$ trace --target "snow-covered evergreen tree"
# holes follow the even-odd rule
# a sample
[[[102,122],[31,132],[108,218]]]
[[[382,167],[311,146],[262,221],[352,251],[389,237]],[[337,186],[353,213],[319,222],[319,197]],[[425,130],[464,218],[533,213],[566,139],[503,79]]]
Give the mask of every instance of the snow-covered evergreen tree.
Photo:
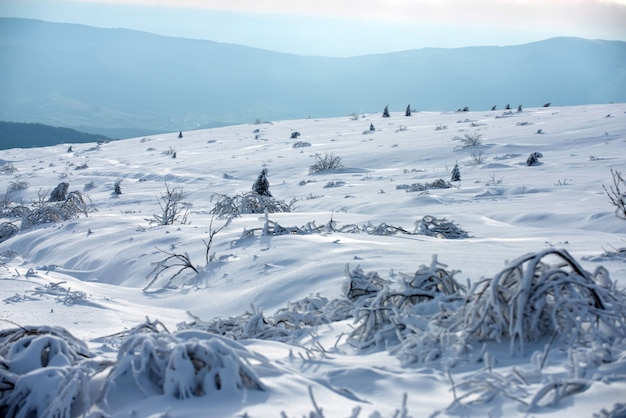
[[[382,117],[386,118],[390,117],[389,110],[388,111],[388,106],[385,106],[382,116]]]
[[[460,169],[457,162],[455,165],[452,171],[451,176],[451,181],[461,181],[461,176]]]
[[[411,110],[410,103],[409,106],[408,104],[405,112],[405,116],[407,116],[407,117],[412,115]]]
[[[252,190],[256,193],[260,195],[267,196],[271,197],[272,196],[269,190],[269,182],[267,178],[268,171],[265,167],[261,172],[256,180],[253,185]]]

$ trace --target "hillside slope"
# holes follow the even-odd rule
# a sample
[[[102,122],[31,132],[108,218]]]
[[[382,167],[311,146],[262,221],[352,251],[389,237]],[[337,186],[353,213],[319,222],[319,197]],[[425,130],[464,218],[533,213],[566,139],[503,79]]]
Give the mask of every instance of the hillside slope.
[[[626,101],[626,43],[568,38],[557,38],[519,46],[446,49],[422,49],[403,52],[347,58],[332,58],[292,55],[215,42],[167,37],[123,29],[105,29],[22,19],[2,18],[0,24],[0,119],[17,122],[37,122],[108,135],[112,129],[133,128],[126,137],[162,132],[197,129],[235,123],[313,117],[330,117],[355,113],[381,111],[386,104],[396,112],[410,104],[417,110],[447,111],[465,107],[485,111],[496,104],[500,110],[508,103],[512,106],[570,105]]]
[[[625,221],[616,216],[603,187],[612,187],[611,172],[626,167],[626,104],[607,104],[500,111],[391,113],[390,119],[373,114],[334,118],[287,120],[193,131],[176,132],[97,144],[74,144],[72,153],[65,146],[0,150],[3,183],[26,182],[2,198],[0,257],[0,346],[6,390],[0,391],[0,413],[14,404],[43,415],[53,407],[106,417],[203,416],[235,417],[324,416],[542,416],[620,416],[626,391],[626,294]],[[243,214],[229,221],[211,214],[220,197],[247,193],[264,168],[274,198],[291,204],[291,212]],[[21,217],[24,211],[57,206],[44,200],[61,181],[82,194],[90,211],[65,220]],[[183,222],[160,226],[166,190],[182,191]],[[429,219],[449,220],[468,234],[432,236],[419,227]],[[340,156],[342,167],[314,173],[309,169],[324,155]],[[447,184],[457,162],[462,180]],[[502,283],[501,294],[484,289],[487,284]],[[479,303],[485,300],[501,303],[496,311]],[[538,164],[528,166],[527,157],[541,153]]]

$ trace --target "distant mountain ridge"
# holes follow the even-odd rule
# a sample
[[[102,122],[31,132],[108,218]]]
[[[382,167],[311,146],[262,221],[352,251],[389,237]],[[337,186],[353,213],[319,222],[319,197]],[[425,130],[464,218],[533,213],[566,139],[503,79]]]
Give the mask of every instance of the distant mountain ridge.
[[[187,130],[237,123],[309,117],[325,117],[380,111],[388,104],[391,111],[401,111],[409,104],[416,110],[452,111],[467,106],[473,110],[510,105],[539,106],[546,102],[561,105],[619,102],[626,101],[626,42],[559,38],[517,46],[497,47],[473,47],[453,49],[428,48],[394,53],[338,58],[293,55],[210,41],[168,37],[124,29],[106,29],[14,18],[0,18],[0,120],[43,123],[80,129],[89,132],[116,132],[121,138],[157,132]]]
[[[63,143],[86,143],[111,139],[101,135],[95,135],[77,131],[69,128],[55,127],[38,123],[20,123],[0,121],[0,149],[20,148],[24,148],[48,146]]]

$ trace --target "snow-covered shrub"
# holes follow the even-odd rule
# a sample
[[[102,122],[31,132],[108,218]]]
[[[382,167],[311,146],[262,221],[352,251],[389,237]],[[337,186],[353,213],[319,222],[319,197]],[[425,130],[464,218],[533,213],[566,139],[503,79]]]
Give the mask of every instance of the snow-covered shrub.
[[[540,163],[539,159],[543,157],[542,153],[538,152],[532,152],[528,157],[526,163],[527,167],[528,166],[538,165]]]
[[[82,163],[76,166],[75,166],[74,170],[80,170],[87,169],[88,167],[88,165],[86,161],[83,161]],[[95,148],[86,150],[89,151],[98,150],[101,148],[97,147]]]
[[[373,225],[370,221],[369,223],[362,226],[364,227],[358,228],[358,231],[363,231],[370,235],[376,235],[385,236],[394,235],[398,233],[411,234],[410,232],[401,227],[398,227],[384,223],[384,222],[378,225]],[[355,230],[351,232],[356,232]]]
[[[13,174],[17,172],[18,171],[17,169],[12,162],[3,162],[0,166],[0,173],[3,174]]]
[[[228,218],[241,216],[242,214],[257,213],[264,213],[267,208],[268,213],[288,212],[292,212],[295,199],[288,203],[269,196],[264,196],[254,192],[247,192],[249,193],[239,194],[234,196],[230,196],[221,194],[216,194],[211,198],[216,200],[216,204],[210,213],[220,218]]]
[[[457,239],[468,238],[469,234],[454,223],[443,218],[439,219],[433,216],[427,215],[420,220],[416,221],[414,234],[425,235],[447,239]]]
[[[177,325],[179,330],[190,329],[199,329],[209,333],[223,336],[235,340],[258,339],[282,341],[286,341],[290,338],[291,332],[283,328],[276,327],[261,311],[252,306],[250,310],[242,314],[226,318],[218,318],[208,321],[204,321],[199,318],[195,317],[193,322],[189,323],[181,323]]]
[[[347,279],[343,286],[343,294],[350,300],[354,301],[364,296],[369,297],[381,291],[389,282],[383,279],[374,271],[366,273],[359,267],[358,267],[351,271],[347,264],[344,273],[346,280]]]
[[[463,299],[464,287],[456,282],[454,278],[456,271],[447,272],[434,256],[430,266],[421,266],[413,276],[405,276],[404,280],[395,286],[379,278],[375,272],[365,275],[359,270],[347,274],[349,281],[348,288],[359,290],[360,295],[355,300],[354,316],[356,324],[347,341],[361,350],[376,344],[388,346],[390,342],[400,343],[423,327],[430,317],[435,317],[441,314],[441,308],[452,301]],[[425,309],[419,308],[424,304],[430,305]]]
[[[185,270],[189,269],[193,271],[197,274],[198,270],[192,263],[188,254],[186,253],[171,253],[163,250],[159,250],[168,256],[158,262],[152,263],[155,267],[148,275],[147,278],[153,277],[150,281],[142,290],[145,292],[154,284],[162,273],[167,271],[169,272],[173,269],[178,271],[169,277],[166,284],[162,286],[164,288],[171,285],[174,279]]]
[[[293,144],[293,148],[297,148],[310,147],[312,144],[310,142],[304,141],[298,141]]]
[[[294,302],[288,302],[286,308],[281,308],[271,317],[272,323],[279,327],[282,327],[288,330],[297,330],[306,327],[312,327],[329,322],[325,314],[329,300],[317,294],[300,299]]]
[[[598,267],[594,275],[586,271],[564,250],[548,249],[540,252],[528,254],[516,260],[491,279],[487,279],[478,285],[464,315],[465,326],[468,335],[488,340],[510,338],[510,350],[512,354],[524,352],[525,341],[534,341],[545,336],[553,336],[570,344],[592,341],[605,341],[626,337],[626,295],[609,283],[607,270]]]
[[[326,152],[323,156],[319,154],[315,155],[316,162],[309,167],[309,173],[317,173],[326,171],[339,169],[343,167],[342,161],[341,157],[334,155],[336,154]]]
[[[27,326],[18,328],[9,329],[0,331],[0,355],[9,366],[9,370],[14,373],[23,374],[41,367],[70,365],[82,360],[91,356],[86,344],[76,338],[63,328],[51,326]]]
[[[170,395],[180,399],[203,396],[210,393],[241,394],[247,390],[265,390],[264,385],[253,370],[252,363],[267,363],[266,359],[257,354],[253,354],[237,343],[205,332],[195,331],[183,331],[173,335],[163,333],[130,335],[124,342],[118,352],[117,361],[106,380],[104,387],[104,398],[110,399],[116,396],[118,390],[129,390],[124,387],[130,384],[146,397],[157,395]]]
[[[269,189],[270,185],[267,178],[268,170],[264,167],[261,172],[253,184],[252,191],[260,195],[265,196],[272,197],[271,193]]]
[[[173,147],[169,146],[168,150],[163,151],[162,154],[163,155],[170,156],[174,156],[176,154],[176,150]]]
[[[48,200],[50,202],[61,202],[66,200],[68,195],[69,183],[65,182],[61,182],[56,186],[50,194],[50,196]]]
[[[31,209],[25,206],[17,206],[9,208],[0,214],[4,217],[13,218],[21,218],[31,212]]]
[[[10,182],[8,187],[7,188],[7,192],[13,192],[27,189],[30,185],[27,181],[20,180],[20,179],[16,177],[16,179]]]
[[[347,183],[343,180],[339,179],[340,180],[332,180],[323,186],[323,188],[335,188],[344,186]]]
[[[451,188],[454,186],[450,183],[442,179],[437,179],[432,182],[420,183],[415,183],[410,185],[404,184],[397,185],[396,188],[398,190],[404,190],[407,192],[425,191],[429,189],[442,189]]]
[[[83,191],[86,192],[91,190],[95,188],[96,187],[94,182],[92,179],[91,181],[85,184],[83,188]]]
[[[88,376],[91,370],[88,365],[82,367],[81,363],[92,356],[86,345],[62,328],[48,326],[34,327],[28,326],[0,331],[0,389],[0,415],[8,417],[31,417],[36,416],[65,417],[76,416],[87,408],[90,403],[88,389]]]
[[[300,136],[301,136],[300,132],[295,131],[291,133],[290,138],[292,139],[296,139]]]
[[[176,222],[183,224],[187,224],[187,217],[188,211],[183,204],[183,200],[185,196],[183,188],[170,188],[166,181],[165,186],[165,192],[161,193],[159,201],[159,205],[161,209],[161,214],[154,214],[151,221],[155,221],[160,225],[172,225]]]
[[[478,129],[472,133],[468,134],[464,134],[464,138],[456,137],[452,140],[460,140],[462,144],[454,149],[456,150],[460,150],[475,147],[482,145],[482,135]]]
[[[11,238],[16,235],[19,231],[19,229],[16,225],[11,222],[4,222],[0,224],[0,243],[5,241]]]
[[[622,176],[621,172],[611,169],[611,172],[613,180],[613,186],[610,186],[608,190],[603,184],[603,188],[608,196],[611,203],[615,208],[615,213],[618,218],[626,219],[626,189],[621,190],[621,186],[626,188],[626,180]]]
[[[531,153],[530,153],[526,161],[526,165],[529,166],[537,165],[540,163],[539,159],[543,157],[542,153],[538,152],[533,152]]]
[[[484,150],[480,149],[481,150],[475,150],[471,152],[471,163],[478,165],[484,164],[485,161]]]
[[[68,418],[78,416],[88,408],[91,403],[89,392],[89,376],[91,369],[80,367],[51,367],[37,369],[16,378],[14,385],[8,393],[4,391],[0,396],[0,415],[6,417],[22,418],[39,417]],[[1,381],[5,381],[3,376]]]
[[[265,316],[263,312],[252,306],[250,310],[240,315],[227,318],[221,318],[205,321],[195,317],[193,322],[177,324],[179,329],[200,329],[207,332],[224,336],[235,340],[258,339],[287,342],[295,340],[302,334],[297,331],[304,329],[331,322],[327,315],[328,299],[317,295],[313,295],[297,301],[288,303],[286,307],[280,309],[272,316]],[[333,305],[331,314],[337,315],[337,307]]]
[[[466,375],[462,380],[454,385],[454,400],[446,409],[447,412],[452,413],[463,410],[471,405],[478,409],[483,405],[488,405],[494,403],[496,398],[503,397],[514,400],[525,406],[529,405],[524,399],[529,396],[528,383],[520,373],[513,372],[506,374],[498,373],[491,370],[480,370],[480,371]]]
[[[53,203],[34,210],[25,215],[22,219],[21,228],[26,229],[39,224],[60,222],[72,219],[78,218],[81,213],[88,217],[88,209],[84,199],[85,195],[77,191],[72,191],[67,197],[65,201]]]
[[[438,262],[437,256],[433,256],[430,266],[422,265],[414,274],[410,275],[402,273],[403,281],[406,288],[423,290],[424,294],[418,294],[411,296],[413,304],[429,299],[433,299],[435,294],[454,295],[464,294],[467,289],[462,285],[458,283],[454,277],[458,272],[457,270],[446,270],[447,265]]]

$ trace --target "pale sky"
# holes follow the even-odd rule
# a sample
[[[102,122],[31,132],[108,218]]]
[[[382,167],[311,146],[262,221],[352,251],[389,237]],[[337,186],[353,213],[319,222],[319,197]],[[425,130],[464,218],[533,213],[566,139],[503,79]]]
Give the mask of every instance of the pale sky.
[[[626,41],[626,0],[266,0],[0,0],[0,16],[32,18],[56,22],[78,23],[92,26],[136,29],[159,34],[240,44],[277,51],[307,55],[350,56],[431,47],[444,47],[448,48],[484,45],[508,45],[525,43],[557,36],[573,36],[586,38]]]

